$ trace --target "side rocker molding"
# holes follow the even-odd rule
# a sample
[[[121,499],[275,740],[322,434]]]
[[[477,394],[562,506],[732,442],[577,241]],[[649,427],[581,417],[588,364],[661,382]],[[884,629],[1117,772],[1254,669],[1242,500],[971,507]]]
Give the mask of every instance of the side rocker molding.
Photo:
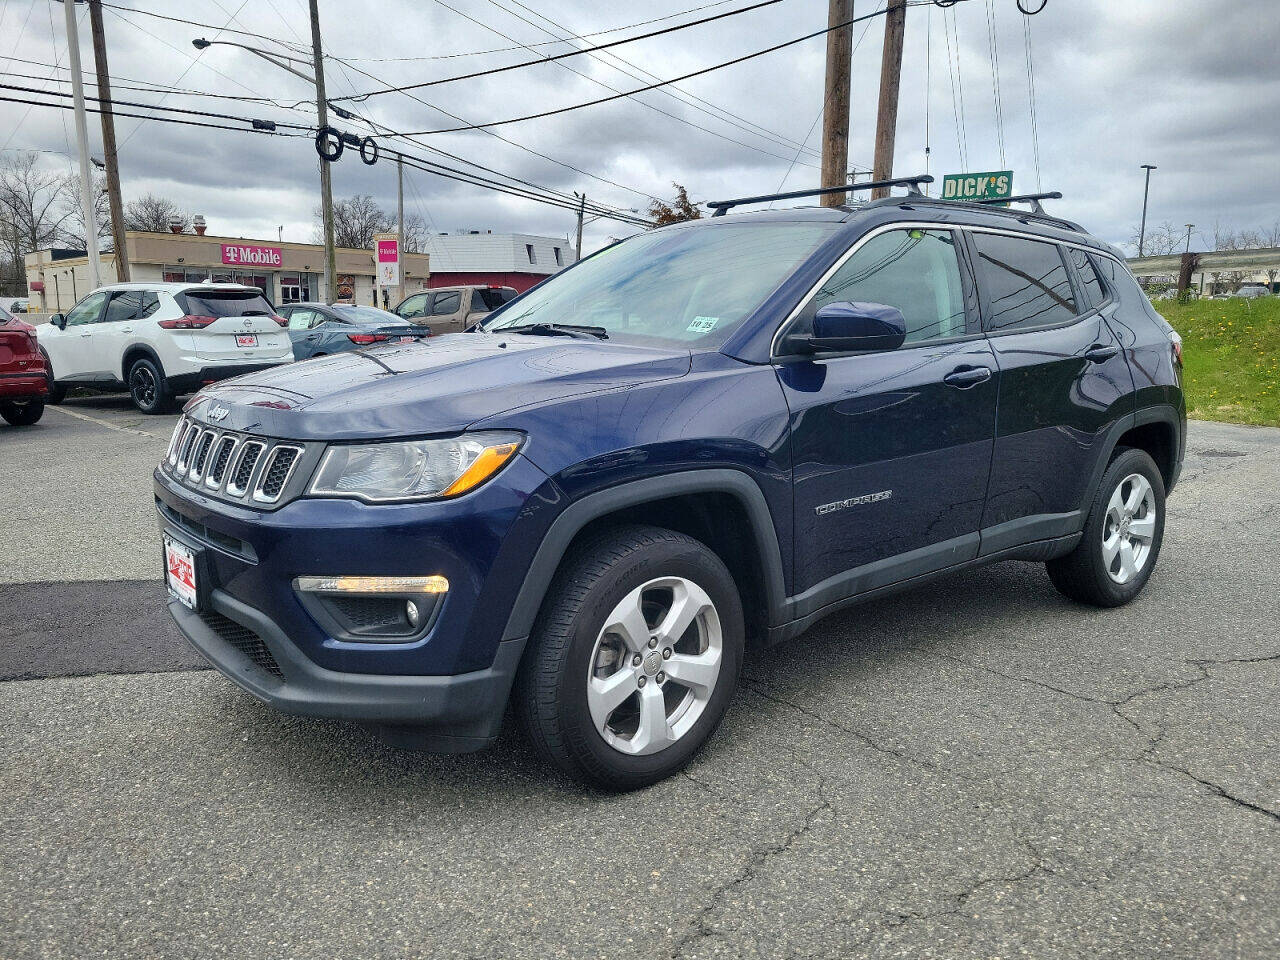
[[[697,493],[722,493],[734,496],[746,510],[757,546],[764,576],[769,624],[778,622],[785,598],[785,583],[780,549],[771,513],[759,487],[746,473],[732,469],[706,469],[686,471],[629,482],[588,495],[570,504],[553,522],[537,551],[514,602],[502,640],[528,637],[549,586],[573,538],[591,521],[621,509],[668,498]]]

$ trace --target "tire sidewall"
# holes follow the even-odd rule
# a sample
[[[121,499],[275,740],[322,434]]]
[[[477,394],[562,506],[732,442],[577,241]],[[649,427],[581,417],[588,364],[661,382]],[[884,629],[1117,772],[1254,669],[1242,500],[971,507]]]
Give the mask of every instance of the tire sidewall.
[[[65,385],[58,384],[55,377],[53,365],[47,352],[41,347],[41,351],[45,364],[48,393],[44,401],[50,405],[60,404],[65,397],[67,389]]]
[[[1105,472],[1085,526],[1084,534],[1090,566],[1099,587],[1113,605],[1121,605],[1130,601],[1140,593],[1152,575],[1162,546],[1166,515],[1166,493],[1161,473],[1152,458],[1142,450],[1128,449],[1116,456]],[[1149,554],[1142,569],[1134,579],[1124,584],[1116,583],[1108,572],[1102,553],[1102,537],[1109,501],[1119,484],[1128,476],[1136,473],[1144,476],[1151,485],[1157,514],[1156,528]]]
[[[0,416],[14,426],[32,426],[40,420],[43,414],[45,402],[39,399],[21,402],[10,401],[0,404]]]
[[[142,357],[134,362],[129,369],[129,381],[127,385],[130,397],[136,408],[146,414],[160,414],[166,412],[170,402],[170,398],[163,372],[157,363],[148,357]],[[142,404],[134,393],[133,386],[133,380],[134,374],[141,365],[149,369],[155,382],[155,391],[154,402],[149,406]]]
[[[717,556],[695,541],[660,541],[615,565],[602,577],[574,615],[556,694],[562,707],[562,734],[585,764],[592,779],[626,789],[647,785],[683,767],[716,730],[733,696],[742,666],[744,629],[741,603],[734,580]],[[587,701],[588,665],[605,618],[627,594],[645,582],[667,576],[681,576],[699,585],[711,598],[720,621],[723,640],[721,669],[712,696],[696,723],[673,745],[653,755],[630,756],[611,747],[594,727]]]

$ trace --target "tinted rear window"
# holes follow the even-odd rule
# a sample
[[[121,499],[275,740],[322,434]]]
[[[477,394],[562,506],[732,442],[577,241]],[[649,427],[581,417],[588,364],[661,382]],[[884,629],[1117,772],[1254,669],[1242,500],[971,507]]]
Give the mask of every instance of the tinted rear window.
[[[1002,331],[1048,326],[1071,320],[1077,312],[1067,268],[1057,246],[1052,243],[994,234],[974,233],[973,239],[978,257],[978,282],[985,295],[985,326],[989,331]]]
[[[184,311],[187,315],[220,317],[257,316],[270,316],[275,312],[272,306],[257,290],[210,290],[208,291],[189,291],[178,295],[177,299],[182,302]]]
[[[515,298],[518,292],[511,288],[478,289],[474,291],[473,304],[473,309],[486,309],[492,311]],[[474,303],[475,298],[479,299],[484,306],[479,306]]]

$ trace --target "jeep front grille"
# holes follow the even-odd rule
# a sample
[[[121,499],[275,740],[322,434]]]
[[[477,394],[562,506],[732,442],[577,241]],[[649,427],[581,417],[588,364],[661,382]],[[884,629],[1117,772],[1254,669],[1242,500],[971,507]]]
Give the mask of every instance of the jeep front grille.
[[[290,489],[290,482],[304,462],[315,463],[307,458],[311,445],[281,441],[218,429],[184,417],[176,428],[161,466],[164,471],[184,486],[231,500],[257,506],[279,504]]]

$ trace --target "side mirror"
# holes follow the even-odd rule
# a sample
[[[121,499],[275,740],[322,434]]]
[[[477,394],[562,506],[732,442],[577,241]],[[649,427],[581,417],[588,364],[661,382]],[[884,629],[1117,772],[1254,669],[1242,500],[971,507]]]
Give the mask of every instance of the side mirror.
[[[61,313],[55,313],[49,319],[49,323],[60,329],[65,329],[66,319],[65,315]]]
[[[881,303],[837,301],[825,305],[817,310],[813,322],[813,333],[808,336],[788,336],[784,343],[792,351],[799,353],[888,351],[901,348],[906,336],[906,320],[898,308]]]

